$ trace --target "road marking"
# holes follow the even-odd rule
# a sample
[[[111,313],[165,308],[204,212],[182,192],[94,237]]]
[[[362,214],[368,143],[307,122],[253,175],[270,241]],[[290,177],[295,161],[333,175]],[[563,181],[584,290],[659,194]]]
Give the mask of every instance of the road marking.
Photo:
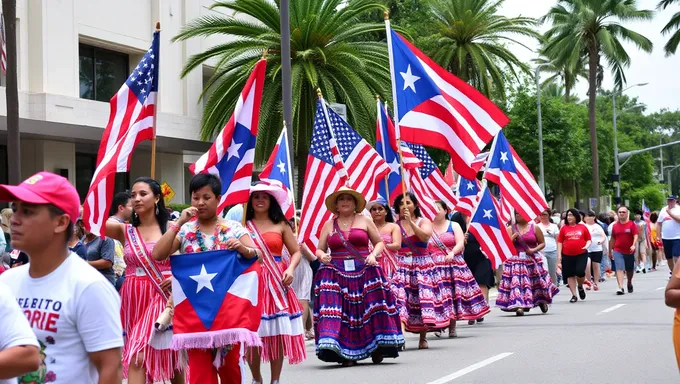
[[[620,308],[626,305],[627,304],[617,304],[602,311],[597,313],[597,315],[608,313]]]
[[[453,373],[431,382],[426,384],[443,384],[448,383],[458,378],[491,364],[495,362],[503,359],[514,354],[511,352],[505,352],[507,353],[502,353],[482,361],[469,366]]]
[[[661,286],[663,287],[660,287],[654,290],[657,291],[662,290],[666,288],[666,286]]]

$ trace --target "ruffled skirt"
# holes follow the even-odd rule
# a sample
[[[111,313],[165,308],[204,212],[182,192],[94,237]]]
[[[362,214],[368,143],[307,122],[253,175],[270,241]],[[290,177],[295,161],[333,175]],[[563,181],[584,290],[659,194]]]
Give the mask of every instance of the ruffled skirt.
[[[514,256],[504,261],[504,268],[501,280],[498,289],[498,295],[496,301],[497,306],[506,311],[512,311],[518,309],[530,309],[541,304],[552,304],[552,298],[560,291],[552,282],[549,274],[543,266],[542,260],[531,256],[523,255],[521,256]]]

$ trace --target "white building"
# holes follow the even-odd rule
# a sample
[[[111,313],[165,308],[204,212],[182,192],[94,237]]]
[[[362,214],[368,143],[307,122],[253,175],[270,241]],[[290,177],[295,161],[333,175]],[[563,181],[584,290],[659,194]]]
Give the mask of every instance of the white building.
[[[157,120],[157,142],[156,179],[169,183],[176,193],[173,203],[188,201],[188,165],[209,147],[209,143],[199,142],[199,129],[203,103],[198,100],[204,85],[210,75],[210,68],[198,69],[185,78],[180,80],[180,73],[189,56],[214,45],[217,41],[198,39],[177,43],[170,42],[183,25],[198,17],[211,12],[207,8],[213,1],[205,0],[17,0],[18,75],[21,140],[21,171],[24,178],[40,170],[63,173],[77,188],[83,200],[93,174],[100,139],[109,117],[109,100],[118,90],[150,45],[156,21],[161,21],[159,104]],[[129,174],[119,177],[119,189],[129,187],[134,178],[150,175],[150,143],[145,143],[136,150]],[[0,183],[7,182],[6,121],[0,118]],[[6,116],[5,88],[0,90],[0,115]]]

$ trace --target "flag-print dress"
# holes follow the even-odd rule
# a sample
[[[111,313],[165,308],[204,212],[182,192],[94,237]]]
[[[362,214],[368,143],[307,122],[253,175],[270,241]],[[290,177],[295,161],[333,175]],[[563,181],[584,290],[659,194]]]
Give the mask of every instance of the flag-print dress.
[[[415,235],[408,236],[400,223],[403,238],[402,247],[398,252],[398,267],[392,278],[391,288],[396,298],[397,306],[401,320],[405,323],[405,330],[416,333],[439,330],[449,327],[451,319],[454,315],[450,284],[448,288],[445,277],[435,261],[427,243],[422,241]]]
[[[435,257],[435,261],[439,263],[442,273],[446,280],[445,287],[452,289],[453,307],[453,320],[476,320],[484,316],[490,312],[489,304],[484,297],[482,292],[471,271],[465,261],[462,253],[455,255],[451,262],[446,262],[444,259],[449,252],[455,247],[456,243],[452,222],[450,222],[446,232],[439,234],[433,234],[429,242],[431,251]]]
[[[498,287],[498,295],[495,304],[504,311],[514,311],[518,309],[528,310],[541,304],[552,304],[552,298],[560,291],[551,280],[549,274],[543,266],[540,254],[527,255],[526,250],[537,246],[534,223],[530,223],[528,230],[514,241],[514,245],[519,255],[513,255],[504,261],[502,278]],[[514,231],[518,232],[517,227],[513,227]]]
[[[316,352],[320,360],[330,362],[358,361],[378,354],[384,357],[396,358],[399,350],[404,343],[397,312],[392,294],[380,268],[366,265],[364,260],[369,254],[369,238],[366,230],[354,228],[342,233],[335,221],[334,232],[328,237],[328,244],[332,258],[331,263],[320,267],[314,281],[314,317]]]
[[[180,357],[180,352],[169,349],[158,350],[153,348],[150,344],[155,322],[166,306],[167,300],[160,294],[151,278],[144,273],[144,269],[127,240],[124,249],[124,258],[126,265],[125,275],[126,277],[121,289],[121,317],[125,341],[122,358],[123,366],[123,378],[127,378],[130,364],[136,364],[138,356],[143,364],[147,374],[147,381],[152,382],[167,381],[174,377],[175,371],[185,370]],[[171,277],[169,259],[159,262],[150,260],[166,277]],[[147,242],[145,245],[147,249],[147,253],[151,255],[155,242]]]

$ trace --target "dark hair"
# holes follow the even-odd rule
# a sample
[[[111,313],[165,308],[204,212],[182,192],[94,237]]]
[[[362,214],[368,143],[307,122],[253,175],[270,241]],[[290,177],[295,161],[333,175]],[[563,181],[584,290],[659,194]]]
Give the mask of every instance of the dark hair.
[[[567,215],[568,217],[568,213],[572,213],[572,214],[575,218],[575,224],[577,224],[581,223],[582,219],[580,212],[576,209],[575,208],[571,208],[566,211],[565,219],[565,224],[569,224],[568,220],[566,217]]]
[[[276,224],[287,221],[281,207],[278,202],[271,194],[267,194],[270,200],[270,206],[268,212],[268,216],[271,221]],[[251,193],[248,202],[246,210],[246,220],[252,220],[255,214],[252,202],[253,197],[253,193]]]
[[[439,205],[440,207],[441,208],[446,211],[447,215],[451,212],[450,208],[448,206],[444,201],[440,200],[436,200],[435,203]]]
[[[644,213],[640,210],[638,209],[637,208],[634,212],[635,215],[639,215],[642,216],[643,214]]]
[[[125,206],[131,198],[130,191],[122,191],[124,192],[119,192],[114,195],[112,203],[109,212],[109,216],[115,216],[118,212],[119,206]]]
[[[60,208],[59,208],[52,204],[47,204],[50,214],[53,218],[57,216],[66,215],[65,211]],[[75,223],[74,223],[71,218],[70,224],[67,228],[66,233],[66,245],[70,241],[74,234],[75,229],[74,227]]]
[[[166,232],[168,220],[169,220],[169,214],[165,206],[160,185],[156,180],[148,177],[139,177],[134,181],[133,185],[140,183],[145,183],[149,186],[154,196],[159,197],[155,210],[155,217],[163,235]],[[140,225],[140,220],[138,214],[133,210],[131,221],[132,225],[136,227]]]
[[[222,192],[222,184],[218,176],[211,174],[200,173],[193,176],[190,182],[189,189],[190,194],[206,186],[210,186],[210,190],[211,189],[215,196],[220,196]]]
[[[586,216],[591,217],[597,217],[596,213],[592,210],[588,210],[586,213]]]
[[[387,203],[377,203],[374,205],[379,205],[383,207],[384,208],[386,212],[385,221],[387,222],[394,223],[394,216],[392,212],[392,210],[388,205]]]
[[[598,215],[597,219],[603,223],[608,224],[610,223],[610,218],[608,214],[603,212]]]
[[[658,220],[658,216],[657,212],[652,212],[650,215],[650,222],[652,223],[656,223]]]
[[[407,192],[406,194],[410,199],[413,203],[415,207],[414,211],[414,215],[416,218],[420,218],[422,216],[418,201],[418,200],[415,195],[411,192]],[[394,204],[394,209],[396,213],[400,212],[399,208],[402,203],[405,194],[401,194],[395,199]]]

